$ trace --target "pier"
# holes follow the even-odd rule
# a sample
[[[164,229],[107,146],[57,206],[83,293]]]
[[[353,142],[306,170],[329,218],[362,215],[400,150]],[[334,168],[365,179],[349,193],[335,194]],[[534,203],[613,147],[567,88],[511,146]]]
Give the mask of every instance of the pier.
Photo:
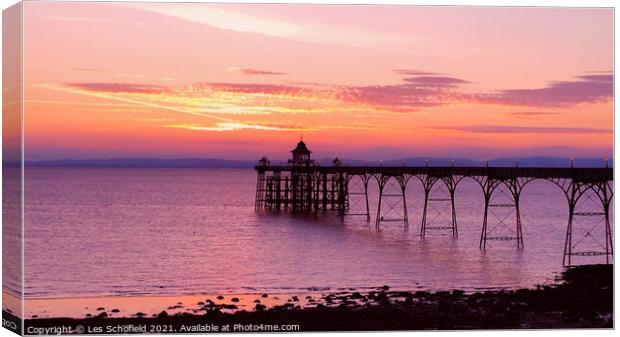
[[[312,213],[334,210],[341,216],[363,216],[368,222],[373,221],[377,229],[387,223],[396,223],[409,228],[407,205],[407,188],[414,179],[422,184],[424,195],[424,204],[419,235],[423,237],[432,230],[448,231],[453,237],[458,237],[458,219],[455,204],[455,192],[463,179],[471,179],[479,185],[484,198],[479,246],[485,250],[489,241],[513,241],[518,249],[524,249],[520,204],[521,192],[526,185],[535,180],[548,180],[561,189],[566,197],[569,212],[564,246],[563,265],[572,266],[574,256],[603,256],[606,263],[610,263],[613,253],[612,233],[610,219],[610,209],[613,196],[613,168],[599,168],[489,167],[465,167],[449,166],[445,167],[417,166],[348,166],[337,158],[328,166],[318,165],[311,157],[311,152],[302,140],[292,152],[292,156],[287,165],[273,165],[264,156],[255,167],[257,174],[255,209],[277,212],[286,210],[291,212]],[[574,226],[586,223],[604,226],[604,237],[596,237],[592,231],[585,230],[584,237],[575,237]],[[377,214],[371,214],[369,199],[369,183],[373,179],[378,185]],[[598,244],[596,248],[580,249],[580,244],[586,236]],[[447,213],[447,220],[442,223],[434,221],[441,213]],[[582,201],[586,199],[597,207],[584,208]],[[499,235],[495,235],[497,227],[505,230]],[[362,207],[351,208],[352,201]],[[351,188],[353,184],[358,185],[356,189]],[[430,217],[432,211],[436,216]]]

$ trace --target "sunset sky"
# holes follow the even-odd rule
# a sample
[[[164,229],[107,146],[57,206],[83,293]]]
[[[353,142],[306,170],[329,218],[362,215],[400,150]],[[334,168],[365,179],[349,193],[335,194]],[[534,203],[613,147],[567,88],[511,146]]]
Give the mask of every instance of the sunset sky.
[[[285,158],[302,135],[317,157],[388,159],[421,156],[472,158],[548,155],[553,156],[608,157],[613,153],[613,9],[277,5],[230,5],[166,3],[24,3],[24,98],[26,159],[148,157],[171,158],[195,157],[236,159]]]

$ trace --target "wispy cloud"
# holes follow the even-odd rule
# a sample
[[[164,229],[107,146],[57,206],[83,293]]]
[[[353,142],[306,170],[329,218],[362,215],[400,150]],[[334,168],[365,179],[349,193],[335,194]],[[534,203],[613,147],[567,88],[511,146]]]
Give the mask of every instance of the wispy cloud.
[[[242,83],[201,83],[196,85],[208,90],[236,93],[262,95],[281,95],[298,98],[304,97],[309,99],[316,106],[320,105],[319,98],[330,100],[335,105],[339,102],[348,104],[355,103],[364,105],[366,109],[378,108],[385,111],[404,112],[418,111],[420,108],[445,104],[462,97],[458,90],[460,86],[469,82],[462,79],[445,76],[419,76],[403,78],[402,83],[393,85],[339,86],[320,84],[315,84],[311,86],[293,85]]]
[[[580,127],[542,127],[520,126],[488,125],[477,125],[473,126],[468,126],[442,127],[444,126],[432,127],[435,129],[455,131],[475,133],[494,134],[590,134],[613,133],[613,129]]]
[[[138,105],[132,104],[118,103],[104,102],[106,103],[94,102],[73,101],[63,100],[25,100],[24,103],[29,104],[46,104],[44,105],[50,104],[68,106],[74,105],[79,106],[88,106],[109,107],[135,107]]]
[[[255,33],[284,38],[290,38],[304,32],[304,27],[298,23],[288,22],[259,17],[207,4],[203,4],[206,10],[196,10],[196,6],[180,3],[164,5],[155,3],[125,3],[123,6],[150,11],[164,15],[171,16],[221,29],[247,33]]]
[[[386,114],[412,113],[427,108],[456,103],[502,104],[506,105],[527,104],[540,104],[541,110],[506,112],[508,116],[524,119],[537,118],[559,114],[545,109],[550,106],[594,102],[611,98],[611,93],[604,93],[613,83],[613,75],[589,74],[580,76],[573,82],[554,82],[549,87],[541,89],[513,89],[491,94],[466,94],[464,90],[469,81],[460,78],[443,75],[412,75],[410,70],[400,83],[387,85],[333,85],[317,83],[310,85],[298,83],[289,84],[204,82],[185,85],[170,85],[135,83],[93,82],[68,83],[63,86],[41,85],[50,89],[115,100],[119,102],[147,108],[162,109],[212,119],[211,123],[168,123],[162,126],[198,131],[231,131],[248,129],[271,131],[314,131],[338,129],[365,130],[378,130],[389,124],[386,120]],[[580,127],[546,127],[490,125],[475,125],[459,127],[439,127],[433,128],[461,132],[499,134],[576,134],[611,133],[611,129]],[[285,115],[301,115],[294,120],[300,124],[277,124],[265,122]],[[332,125],[328,124],[330,119],[315,118],[319,114],[337,116],[340,120]],[[302,115],[316,115],[310,119]],[[253,72],[269,72],[254,69]],[[365,126],[355,122],[371,124]]]
[[[484,103],[507,105],[548,107],[554,106],[557,107],[568,106],[583,103],[594,103],[613,99],[613,86],[614,76],[611,74],[596,74],[594,75],[587,75],[577,76],[575,81],[561,81],[551,82],[547,87],[532,89],[513,89],[500,91],[496,93],[486,94],[482,94],[471,96],[472,100]]]
[[[378,128],[372,126],[350,125],[332,125],[310,126],[303,126],[294,124],[278,123],[263,123],[241,122],[225,122],[221,123],[216,123],[212,125],[192,124],[179,124],[165,125],[169,128],[177,128],[196,131],[213,131],[217,132],[234,131],[248,129],[255,130],[299,132],[305,132],[327,130],[338,129],[361,130],[378,130]]]
[[[458,86],[468,83],[468,81],[456,78],[443,76],[418,76],[405,78],[401,84],[389,85],[351,86],[342,88],[341,97],[346,100],[356,101],[365,103],[400,112],[407,112],[416,111],[421,108],[441,105],[449,103],[462,97]]]
[[[106,24],[121,24],[139,26],[144,26],[148,23],[137,21],[133,21],[113,20],[104,18],[90,17],[81,17],[75,16],[77,17],[67,16],[47,16],[46,19],[55,21],[59,21],[76,22],[83,23]]]
[[[303,93],[311,94],[311,92],[303,87],[286,85],[270,84],[260,84],[238,83],[199,83],[194,85],[194,87],[201,87],[212,90],[243,93],[264,94],[277,94],[295,95]]]
[[[151,94],[158,94],[170,92],[170,88],[166,86],[147,84],[119,83],[109,83],[87,82],[82,83],[68,83],[67,85],[70,87],[91,91],[114,93],[128,93]]]
[[[233,72],[237,72],[246,75],[270,76],[277,76],[288,75],[288,73],[271,71],[262,70],[251,68],[230,67],[226,70]]]
[[[117,92],[105,92],[93,91],[67,86],[61,86],[46,84],[36,84],[33,86],[40,88],[79,95],[108,99],[114,101],[122,102],[144,107],[166,110],[195,116],[209,118],[221,121],[231,121],[231,119],[220,116],[214,113],[207,113],[193,109],[181,106],[172,106],[156,101],[150,100],[142,94],[139,94],[142,96],[135,97],[135,93],[129,97],[119,96]]]
[[[176,119],[166,118],[136,118],[138,119],[133,119],[131,120],[142,122],[158,123],[161,122],[177,122],[177,120]]]
[[[460,102],[484,104],[495,104],[512,106],[563,107],[583,103],[594,103],[611,100],[613,96],[613,75],[605,74],[589,74],[576,77],[576,81],[553,82],[547,87],[536,89],[513,89],[490,93],[473,94],[464,92],[464,86],[471,83],[464,79],[448,76],[430,75],[406,76],[401,83],[386,85],[331,85],[318,83],[313,85],[295,84],[207,82],[175,87],[154,84],[114,83],[103,83],[91,82],[66,84],[67,86],[91,92],[118,94],[145,94],[159,96],[142,97],[142,99],[154,99],[167,104],[177,104],[204,112],[227,114],[260,114],[287,113],[293,114],[322,113],[328,111],[365,110],[369,113],[373,110],[398,113],[414,112],[424,108]],[[508,113],[515,118],[531,118],[554,114],[549,112],[538,111]],[[251,74],[281,74],[272,71],[249,69],[239,70]],[[407,73],[431,73],[414,70]]]
[[[444,76],[417,76],[417,77],[404,78],[405,82],[424,87],[452,87],[464,84],[470,83],[471,82],[461,79],[452,77]]]
[[[508,115],[516,118],[525,119],[532,119],[540,117],[549,116],[559,115],[560,113],[556,112],[538,111],[519,111],[517,112],[510,112],[506,114]]]
[[[253,124],[239,123],[226,122],[222,123],[217,123],[211,126],[198,125],[194,124],[180,124],[168,125],[165,127],[173,128],[177,128],[189,130],[200,131],[213,131],[217,132],[234,131],[242,130],[247,129],[257,130],[276,131],[308,131],[308,129],[302,128],[298,128],[284,127]]]
[[[420,39],[409,34],[381,34],[374,29],[361,26],[352,26],[347,24],[329,23],[318,21],[291,19],[285,15],[276,17],[260,15],[247,11],[243,11],[230,6],[219,6],[215,4],[202,4],[205,10],[196,10],[195,4],[189,4],[178,3],[165,5],[154,3],[150,4],[146,3],[132,4],[128,3],[123,6],[145,10],[201,24],[219,29],[245,33],[259,34],[277,38],[316,44],[347,46],[377,49],[384,52],[386,45],[392,48],[398,47],[399,52],[403,52],[401,42],[404,38],[408,41]]]

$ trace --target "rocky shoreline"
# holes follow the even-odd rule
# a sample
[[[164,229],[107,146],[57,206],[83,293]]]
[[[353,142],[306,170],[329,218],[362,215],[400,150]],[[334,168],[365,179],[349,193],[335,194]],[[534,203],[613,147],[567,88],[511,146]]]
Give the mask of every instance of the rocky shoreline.
[[[561,284],[540,286],[536,289],[523,289],[511,291],[487,291],[468,294],[462,291],[423,292],[392,291],[386,286],[363,294],[359,292],[344,292],[325,295],[319,299],[303,298],[304,306],[300,305],[301,299],[294,296],[286,303],[268,308],[257,299],[253,309],[228,312],[235,304],[218,304],[214,301],[203,301],[198,309],[191,312],[172,314],[164,311],[152,318],[138,312],[131,317],[109,317],[103,313],[98,316],[80,319],[70,318],[42,318],[25,320],[25,328],[40,329],[67,325],[79,333],[120,333],[182,332],[264,331],[268,332],[288,330],[299,331],[361,331],[384,330],[423,330],[428,329],[457,330],[462,329],[613,328],[613,265],[590,265],[570,268],[563,273]]]

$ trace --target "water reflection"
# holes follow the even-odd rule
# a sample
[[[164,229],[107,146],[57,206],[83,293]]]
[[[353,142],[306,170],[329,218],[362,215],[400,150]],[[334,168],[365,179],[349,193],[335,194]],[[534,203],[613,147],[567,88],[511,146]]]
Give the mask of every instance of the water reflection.
[[[26,172],[26,217],[28,221],[26,233],[26,295],[31,298],[125,295],[167,295],[213,293],[251,288],[269,293],[312,288],[326,289],[371,287],[387,284],[397,289],[415,289],[422,287],[428,290],[531,287],[554,279],[554,274],[562,270],[562,251],[567,218],[566,199],[558,189],[546,182],[533,182],[524,189],[521,203],[525,248],[519,251],[512,242],[491,242],[486,252],[478,248],[482,219],[483,201],[479,185],[469,180],[463,181],[456,192],[459,232],[458,239],[433,230],[422,239],[419,234],[423,204],[423,193],[419,184],[408,189],[409,228],[399,223],[385,223],[377,230],[373,221],[378,197],[376,183],[370,183],[371,222],[363,216],[341,217],[332,212],[304,215],[293,215],[285,211],[275,214],[254,211],[255,172],[250,170],[30,169]]]

